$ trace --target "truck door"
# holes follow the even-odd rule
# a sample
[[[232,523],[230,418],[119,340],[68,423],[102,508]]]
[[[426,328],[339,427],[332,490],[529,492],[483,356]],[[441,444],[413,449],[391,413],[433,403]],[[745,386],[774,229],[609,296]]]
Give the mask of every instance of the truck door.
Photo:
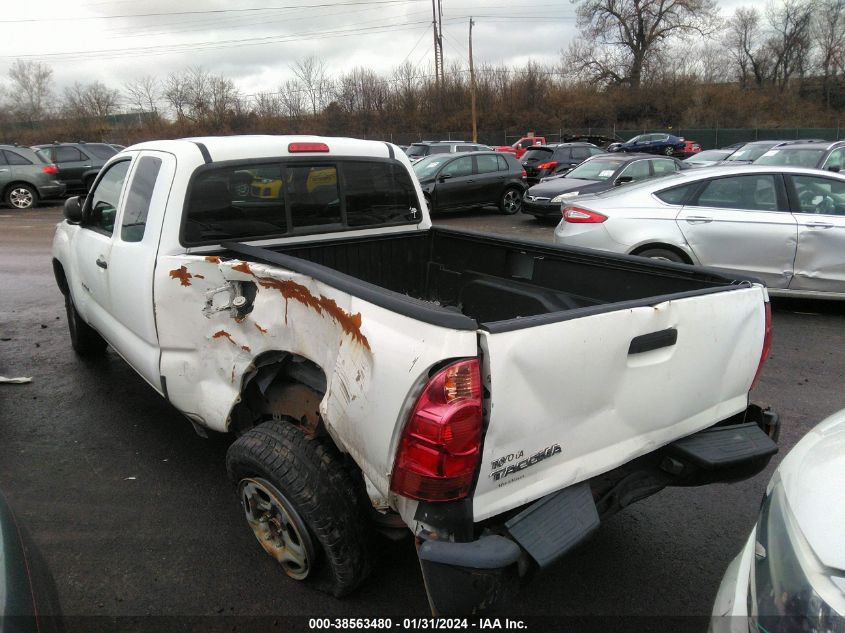
[[[108,267],[111,324],[110,341],[132,367],[156,389],[161,391],[159,366],[160,354],[156,323],[154,288],[153,284],[157,251],[165,209],[175,171],[176,161],[173,155],[162,152],[144,151],[135,160],[128,181],[118,224],[115,228]],[[160,306],[159,310],[166,310],[167,306]]]
[[[71,250],[75,274],[70,278],[76,281],[72,291],[75,304],[82,317],[104,336],[106,340],[110,339],[110,321],[109,314],[111,302],[109,295],[108,270],[115,224],[131,160],[128,158],[111,164],[88,195],[83,210],[83,220],[80,230],[76,233]]]

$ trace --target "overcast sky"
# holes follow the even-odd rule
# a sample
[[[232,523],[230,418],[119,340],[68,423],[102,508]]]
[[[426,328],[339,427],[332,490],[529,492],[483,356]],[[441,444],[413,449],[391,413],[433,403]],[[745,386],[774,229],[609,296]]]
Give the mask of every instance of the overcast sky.
[[[3,35],[0,50],[0,82],[6,83],[9,66],[17,57],[47,63],[53,70],[57,89],[76,82],[100,81],[118,90],[127,80],[150,74],[163,77],[172,71],[197,66],[232,79],[245,94],[275,89],[290,75],[289,64],[311,54],[324,60],[332,76],[360,65],[384,74],[407,59],[423,73],[433,67],[432,0],[128,0],[5,0],[0,20]],[[533,4],[520,0],[443,0],[444,53],[447,63],[457,59],[466,64],[469,15],[474,16],[474,63],[501,63],[520,66],[530,58],[542,63],[554,63],[575,34],[574,5],[567,0],[540,0]],[[720,4],[725,15],[738,5],[759,3],[740,0],[722,0]]]

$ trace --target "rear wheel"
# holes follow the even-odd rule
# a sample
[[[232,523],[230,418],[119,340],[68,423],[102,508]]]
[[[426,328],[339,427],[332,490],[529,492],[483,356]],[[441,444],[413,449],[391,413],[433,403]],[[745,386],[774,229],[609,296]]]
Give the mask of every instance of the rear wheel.
[[[675,148],[670,145],[665,147],[663,151],[664,155],[669,156],[671,156],[675,154]]]
[[[365,579],[371,569],[365,510],[351,473],[335,447],[322,439],[309,437],[290,422],[272,421],[262,424],[246,432],[231,445],[227,454],[227,469],[232,480],[236,482],[240,499],[248,524],[264,550],[276,560],[289,577],[311,584],[338,597],[351,592]]]
[[[72,346],[75,352],[81,356],[95,356],[103,354],[107,346],[106,341],[92,328],[82,319],[76,310],[70,294],[66,294],[65,300],[68,325]]]
[[[688,263],[681,255],[674,251],[664,248],[650,248],[636,253],[638,256],[665,261],[680,263]]]
[[[521,210],[523,192],[515,187],[510,187],[504,191],[499,202],[499,208],[502,213],[508,215],[512,215],[517,213]]]
[[[24,184],[14,184],[7,190],[5,198],[8,205],[13,208],[22,210],[34,207],[38,201],[38,194],[35,188],[30,185]]]

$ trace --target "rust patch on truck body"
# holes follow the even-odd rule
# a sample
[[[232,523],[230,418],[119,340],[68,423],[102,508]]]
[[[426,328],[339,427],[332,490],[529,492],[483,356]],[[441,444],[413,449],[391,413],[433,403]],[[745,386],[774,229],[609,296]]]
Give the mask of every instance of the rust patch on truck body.
[[[228,339],[231,344],[236,345],[235,341],[233,340],[231,335],[227,331],[223,330],[218,331],[211,337],[215,339],[224,338]]]
[[[279,280],[271,278],[256,276],[257,281],[262,287],[279,291],[286,301],[285,316],[285,321],[287,325],[287,301],[292,300],[297,301],[321,314],[326,313],[339,324],[345,333],[349,335],[369,351],[371,350],[367,339],[360,330],[362,322],[361,313],[353,314],[348,313],[338,306],[335,301],[322,295],[318,298],[311,293],[308,288],[291,280]]]
[[[254,326],[263,334],[267,334],[268,332],[268,330],[262,327],[257,323],[254,323]]]
[[[242,261],[242,262],[236,265],[232,266],[232,270],[243,273],[248,274],[253,274],[251,269],[249,265],[246,261]]]
[[[219,264],[221,259],[217,256],[207,256],[206,255],[205,260],[210,263]]]
[[[182,286],[191,286],[191,282],[189,280],[194,276],[190,273],[189,273],[186,266],[182,265],[180,268],[169,271],[169,276],[173,279],[178,279]]]

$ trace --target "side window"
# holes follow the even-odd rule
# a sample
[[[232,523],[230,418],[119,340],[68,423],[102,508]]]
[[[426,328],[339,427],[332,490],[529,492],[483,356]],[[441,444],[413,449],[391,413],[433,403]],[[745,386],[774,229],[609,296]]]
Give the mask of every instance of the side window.
[[[55,153],[55,162],[76,162],[85,160],[85,158],[81,152],[77,149],[72,147],[57,147]]]
[[[475,147],[471,145],[460,145],[456,146],[456,151],[459,152],[466,152],[475,151]]]
[[[454,160],[442,169],[441,175],[448,175],[452,177],[457,177],[468,176],[472,174],[472,157],[468,156]]]
[[[798,200],[800,212],[810,214],[845,215],[845,182],[836,179],[813,176],[804,176],[792,175],[790,177],[793,183]]]
[[[508,171],[509,169],[508,164],[506,160],[503,156],[497,156],[498,166],[499,171]]]
[[[588,148],[589,150],[589,154],[590,156],[594,156],[599,154],[606,153],[601,149],[596,147],[594,148]]]
[[[748,175],[714,179],[709,181],[698,195],[698,199],[694,206],[760,211],[778,211],[777,197],[774,177],[770,175]]]
[[[34,164],[29,160],[23,156],[13,151],[4,150],[5,157],[9,165],[29,165]]]
[[[591,155],[590,149],[586,147],[582,147],[578,146],[571,149],[571,156],[573,160],[583,161]]]
[[[845,170],[845,149],[836,149],[830,153],[822,168],[828,170],[832,167],[837,167],[840,171]]]
[[[148,212],[156,181],[162,162],[158,157],[144,156],[140,160],[136,168],[127,196],[121,229],[121,239],[126,242],[139,242],[143,239]]]
[[[429,155],[437,154],[450,153],[450,147],[447,145],[434,145],[429,147]]]
[[[348,226],[354,227],[419,220],[417,197],[412,180],[407,170],[398,165],[379,162],[349,162],[341,165],[347,222]]]
[[[286,187],[293,228],[341,223],[340,199],[336,166],[331,165],[322,165],[306,166],[292,165],[287,168]]]
[[[494,172],[498,172],[499,168],[498,157],[493,155],[476,155],[477,167],[478,174]]]
[[[632,182],[635,182],[649,178],[650,174],[648,161],[644,160],[639,160],[633,162],[625,168],[619,176],[620,177],[628,177],[632,178]]]
[[[692,190],[698,183],[696,182],[673,187],[659,191],[654,194],[660,200],[668,204],[675,205],[682,205]]]
[[[652,161],[652,165],[655,177],[677,172],[678,170],[677,164],[674,161],[663,159]]]
[[[7,163],[7,161],[5,156],[5,152],[1,151],[0,152],[0,165],[6,165]]]
[[[107,159],[118,153],[115,149],[108,145],[104,144],[86,144],[86,149],[94,156],[101,159]]]
[[[120,197],[129,167],[130,161],[126,160],[111,165],[89,194],[86,203],[88,211],[85,225],[110,235],[112,234]]]

